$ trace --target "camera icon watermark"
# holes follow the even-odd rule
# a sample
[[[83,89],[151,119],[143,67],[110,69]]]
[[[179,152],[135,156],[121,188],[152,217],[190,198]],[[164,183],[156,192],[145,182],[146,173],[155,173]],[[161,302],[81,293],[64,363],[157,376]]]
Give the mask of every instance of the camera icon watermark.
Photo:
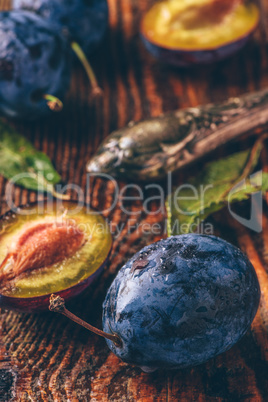
[[[238,222],[242,225],[258,233],[262,231],[263,202],[263,193],[262,189],[263,185],[263,176],[262,171],[258,171],[250,176],[249,179],[243,179],[232,188],[229,193],[228,198],[228,210],[231,216]],[[232,203],[232,199],[236,194],[242,190],[246,190],[248,186],[248,181],[252,187],[260,190],[249,194],[250,200],[250,215],[249,219],[240,216],[235,212],[231,209]]]

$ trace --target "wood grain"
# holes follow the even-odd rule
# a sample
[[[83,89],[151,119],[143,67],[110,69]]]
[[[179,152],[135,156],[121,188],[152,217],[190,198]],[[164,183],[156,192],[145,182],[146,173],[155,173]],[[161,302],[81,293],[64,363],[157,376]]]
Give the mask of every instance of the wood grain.
[[[248,255],[255,266],[262,288],[262,302],[252,328],[240,342],[228,352],[197,368],[167,372],[161,371],[148,375],[122,362],[108,351],[105,341],[70,322],[65,318],[49,312],[42,314],[23,314],[1,310],[0,323],[0,401],[7,401],[160,401],[268,401],[267,361],[268,347],[268,209],[265,204],[263,214],[263,233],[256,234],[240,226],[231,219],[227,210],[213,217],[215,233],[240,246]],[[154,1],[147,0],[109,0],[110,16],[110,30],[101,49],[91,59],[105,96],[98,104],[92,101],[89,84],[82,68],[76,64],[69,94],[63,112],[46,120],[30,123],[16,123],[16,127],[39,149],[47,153],[66,183],[73,183],[81,186],[86,198],[95,208],[108,209],[116,198],[113,184],[97,178],[90,180],[90,188],[86,189],[87,179],[85,169],[86,163],[101,141],[108,133],[130,121],[197,104],[217,101],[268,85],[268,65],[267,44],[262,43],[259,31],[245,49],[235,56],[216,65],[182,70],[176,69],[157,62],[148,54],[141,43],[138,30],[141,17]],[[122,233],[115,237],[110,261],[102,277],[84,294],[68,305],[70,309],[92,324],[101,327],[101,305],[108,287],[117,271],[130,256],[144,246],[164,236],[165,212],[161,211],[153,216],[145,213],[141,202],[128,203],[129,213],[123,212],[119,202],[105,214],[114,225],[122,224]],[[36,194],[16,187],[12,192],[12,199],[16,205],[37,199]],[[253,139],[248,139],[241,143],[234,143],[222,148],[213,158],[252,145]],[[161,234],[142,234],[139,224],[160,224]],[[9,209],[5,193],[7,182],[0,177],[1,213]],[[176,175],[175,183],[187,182],[187,176],[201,169],[199,165]],[[262,156],[262,168],[268,170],[267,151]],[[154,201],[150,207],[156,211],[160,206]],[[153,191],[145,190],[145,197],[153,196]],[[133,195],[133,189],[128,189],[127,195]],[[126,183],[122,182],[118,183],[121,189]]]

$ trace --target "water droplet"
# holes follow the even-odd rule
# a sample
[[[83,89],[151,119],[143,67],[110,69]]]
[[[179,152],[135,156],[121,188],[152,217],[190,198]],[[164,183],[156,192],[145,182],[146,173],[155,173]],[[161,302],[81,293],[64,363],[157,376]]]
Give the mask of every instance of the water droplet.
[[[161,264],[160,268],[160,272],[163,274],[165,274],[169,273],[174,269],[175,265],[173,262],[174,261],[168,260],[170,261],[166,261],[162,264]]]

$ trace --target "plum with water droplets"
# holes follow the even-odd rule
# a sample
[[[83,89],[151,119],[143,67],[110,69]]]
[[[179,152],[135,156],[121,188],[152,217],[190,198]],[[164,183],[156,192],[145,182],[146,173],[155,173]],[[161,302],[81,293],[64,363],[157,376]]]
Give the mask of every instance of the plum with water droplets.
[[[141,367],[145,372],[152,372],[159,368],[166,369],[178,369],[201,364],[231,348],[248,330],[258,309],[260,297],[260,288],[254,268],[246,256],[236,247],[217,237],[204,235],[188,234],[165,239],[146,247],[136,254],[122,267],[107,293],[103,306],[103,331],[93,327],[68,311],[61,297],[52,295],[50,299],[50,310],[61,313],[84,327],[105,338],[110,349],[125,362]]]
[[[247,331],[256,313],[260,297],[260,289],[254,269],[247,257],[237,248],[223,240],[212,236],[189,234],[168,238],[146,247],[127,262],[120,271],[109,289],[103,305],[103,330],[118,335],[121,340],[121,345],[117,346],[111,340],[107,340],[109,348],[124,361],[139,366],[145,371],[153,371],[158,368],[172,369],[198,365],[231,348]]]

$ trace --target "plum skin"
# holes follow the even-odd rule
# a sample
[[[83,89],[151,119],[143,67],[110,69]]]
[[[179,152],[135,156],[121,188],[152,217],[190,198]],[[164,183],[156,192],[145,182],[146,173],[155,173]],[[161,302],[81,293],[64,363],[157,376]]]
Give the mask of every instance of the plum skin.
[[[111,341],[106,340],[110,349],[125,362],[136,365],[148,372],[161,368],[175,369],[198,365],[229,349],[245,334],[253,320],[258,308],[260,297],[260,288],[254,268],[248,259],[239,249],[219,238],[212,236],[188,234],[168,238],[146,247],[127,262],[120,271],[109,289],[103,305],[103,331],[118,334],[122,341],[122,347],[116,347]]]
[[[188,67],[192,67],[198,65],[206,65],[218,62],[232,56],[243,48],[254,34],[251,31],[249,34],[237,40],[227,44],[214,49],[196,50],[173,49],[168,47],[164,48],[164,47],[151,42],[142,32],[140,35],[143,43],[146,49],[157,59],[165,63],[184,68]]]
[[[58,31],[51,27],[49,23],[35,14],[30,12],[21,10],[22,11],[9,11],[0,13],[0,35],[1,39],[0,46],[0,112],[7,117],[32,120],[45,115],[51,113],[46,100],[41,97],[46,94],[53,95],[63,100],[64,96],[69,89],[69,85],[71,73],[71,54],[69,46],[66,40],[58,34]]]
[[[108,26],[108,7],[107,0],[12,0],[13,9],[20,10],[28,10],[36,13],[57,27],[60,33],[67,37],[69,41],[76,41],[83,49],[86,54],[89,55],[94,52],[103,39]]]
[[[39,296],[32,297],[22,298],[7,296],[0,294],[0,308],[19,312],[28,313],[44,312],[48,310],[50,297],[50,294]],[[88,278],[74,286],[55,293],[64,299],[65,301],[69,301],[78,296],[88,288],[102,273],[110,255],[110,252],[109,254],[99,268],[91,275]]]

